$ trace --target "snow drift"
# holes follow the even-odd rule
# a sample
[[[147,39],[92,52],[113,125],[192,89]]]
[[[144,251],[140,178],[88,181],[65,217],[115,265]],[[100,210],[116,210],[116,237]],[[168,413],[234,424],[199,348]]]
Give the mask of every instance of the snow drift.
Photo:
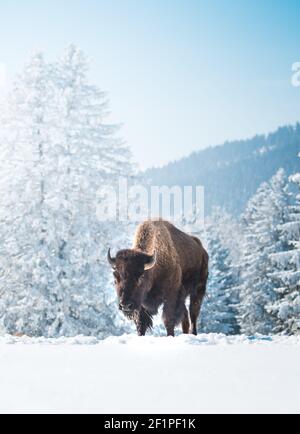
[[[43,338],[32,339],[7,336],[0,338],[0,385],[0,412],[43,413],[160,413],[283,413],[300,413],[300,337],[248,337],[244,336],[230,337],[213,334],[197,336],[181,336],[174,338],[137,337],[133,335],[114,337],[101,341],[94,338],[81,337],[53,339],[48,340]]]

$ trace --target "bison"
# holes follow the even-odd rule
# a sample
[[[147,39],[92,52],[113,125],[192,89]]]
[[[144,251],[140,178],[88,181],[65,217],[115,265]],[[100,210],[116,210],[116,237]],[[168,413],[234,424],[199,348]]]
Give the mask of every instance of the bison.
[[[160,220],[156,221],[147,221],[138,227],[132,249],[120,250],[114,259],[111,255],[111,251],[108,252],[108,260],[113,269],[117,294],[119,302],[119,308],[126,317],[134,321],[139,336],[144,336],[153,325],[153,316],[157,314],[159,308],[163,305],[163,320],[168,336],[174,336],[175,326],[181,323],[183,333],[197,335],[197,322],[203,299],[205,295],[208,276],[208,267],[209,257],[200,240],[181,231],[167,221]],[[190,296],[189,314],[185,301]]]

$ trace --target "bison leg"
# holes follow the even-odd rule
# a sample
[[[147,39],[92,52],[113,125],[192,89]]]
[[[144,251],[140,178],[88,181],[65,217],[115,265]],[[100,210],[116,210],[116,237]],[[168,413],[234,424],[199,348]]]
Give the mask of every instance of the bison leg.
[[[172,302],[168,302],[164,304],[163,313],[163,321],[167,332],[167,336],[175,336],[176,315],[176,303],[175,306]]]
[[[190,328],[190,323],[189,314],[187,308],[185,307],[183,320],[182,321],[182,332],[185,334],[189,334]]]
[[[139,336],[145,336],[148,329],[151,329],[153,326],[152,316],[145,310],[147,309],[142,308],[137,315],[135,322],[138,335]]]
[[[188,313],[185,304],[184,293],[181,288],[175,297],[165,303],[163,310],[163,319],[167,332],[167,336],[175,336],[175,326],[181,323],[188,334],[189,326],[189,322]]]
[[[190,306],[190,313],[191,325],[190,334],[195,334],[193,335],[197,336],[197,325],[198,319],[203,301],[205,295],[205,291],[201,290],[197,295],[191,295]]]
[[[206,292],[207,282],[209,274],[208,271],[208,264],[209,258],[206,253],[204,263],[200,272],[200,281],[198,285],[191,291],[190,298],[190,310],[191,328],[190,333],[196,335],[197,335],[197,323],[201,308]]]

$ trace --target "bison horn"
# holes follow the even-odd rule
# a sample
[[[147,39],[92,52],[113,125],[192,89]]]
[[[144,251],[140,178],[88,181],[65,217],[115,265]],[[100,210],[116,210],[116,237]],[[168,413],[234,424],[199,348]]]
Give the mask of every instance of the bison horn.
[[[109,248],[107,257],[109,264],[113,267],[111,268],[115,268],[116,264],[116,259],[114,258],[112,258],[111,253],[111,248],[110,250]]]
[[[149,260],[148,261],[145,265],[144,270],[147,271],[152,269],[156,264],[157,260],[157,256],[156,251],[153,256],[149,256]]]

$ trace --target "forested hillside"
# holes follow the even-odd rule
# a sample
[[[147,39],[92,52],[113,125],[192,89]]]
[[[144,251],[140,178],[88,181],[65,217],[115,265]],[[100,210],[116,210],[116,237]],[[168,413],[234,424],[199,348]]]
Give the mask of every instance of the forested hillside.
[[[289,175],[300,171],[300,160],[296,157],[300,151],[300,123],[295,126],[281,127],[275,132],[266,136],[257,136],[249,140],[228,142],[221,146],[212,147],[192,154],[187,157],[161,168],[148,169],[145,174],[151,181],[152,185],[182,186],[193,185],[200,185],[205,187],[205,200],[206,212],[210,213],[213,206],[220,206],[235,215],[239,215],[244,209],[248,201],[263,182],[269,180],[281,167]]]

